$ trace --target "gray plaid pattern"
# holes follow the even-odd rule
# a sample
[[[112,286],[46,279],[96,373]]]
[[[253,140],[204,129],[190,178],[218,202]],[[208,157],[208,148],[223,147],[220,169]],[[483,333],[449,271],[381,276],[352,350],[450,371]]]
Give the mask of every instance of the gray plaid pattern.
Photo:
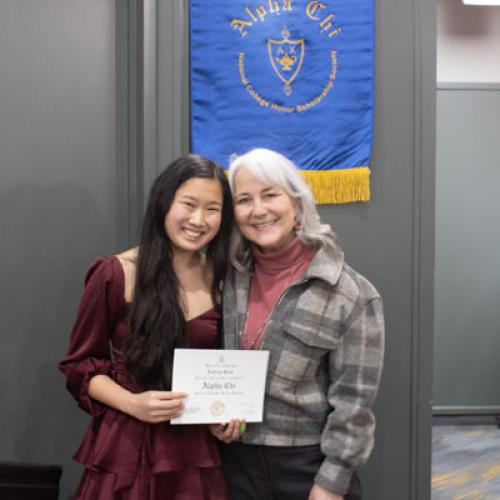
[[[270,351],[263,424],[249,424],[243,438],[243,443],[277,446],[304,446],[320,443],[325,459],[315,478],[316,483],[332,491],[343,494],[347,491],[353,470],[366,462],[373,447],[375,421],[371,408],[376,395],[383,364],[384,340],[384,325],[382,299],[372,284],[345,263],[342,252],[321,249],[316,254],[303,277],[286,291],[276,305],[265,327],[261,349]],[[224,348],[240,349],[240,334],[244,325],[251,275],[230,269],[224,287]]]

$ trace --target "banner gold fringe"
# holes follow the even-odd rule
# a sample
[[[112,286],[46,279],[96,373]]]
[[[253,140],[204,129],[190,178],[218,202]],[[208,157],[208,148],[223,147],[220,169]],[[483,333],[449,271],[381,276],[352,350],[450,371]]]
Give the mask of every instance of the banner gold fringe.
[[[370,171],[369,167],[359,167],[355,168],[334,170],[302,170],[300,171],[306,181],[310,187],[315,199],[318,204],[335,204],[355,202],[365,202],[370,200],[370,182],[369,184]]]

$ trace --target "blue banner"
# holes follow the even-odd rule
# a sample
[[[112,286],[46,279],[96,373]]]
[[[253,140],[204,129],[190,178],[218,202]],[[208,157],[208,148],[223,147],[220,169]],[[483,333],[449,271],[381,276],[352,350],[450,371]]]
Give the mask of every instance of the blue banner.
[[[192,151],[206,156],[226,167],[231,153],[240,154],[258,146],[275,150],[290,158],[301,170],[309,183],[319,203],[339,203],[370,200],[369,180],[373,119],[373,96],[374,8],[371,0],[190,0],[190,46],[191,124]]]

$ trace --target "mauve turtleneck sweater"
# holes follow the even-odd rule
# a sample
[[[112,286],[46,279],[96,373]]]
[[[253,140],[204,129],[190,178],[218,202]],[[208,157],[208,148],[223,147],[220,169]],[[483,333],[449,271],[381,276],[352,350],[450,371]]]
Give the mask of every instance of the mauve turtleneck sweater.
[[[305,246],[296,236],[291,242],[275,252],[263,252],[254,245],[253,252],[255,259],[254,273],[251,280],[246,320],[241,339],[241,347],[245,349],[258,349],[261,343],[265,324],[268,318],[281,295],[288,286],[298,280],[305,272],[316,252],[316,248]]]

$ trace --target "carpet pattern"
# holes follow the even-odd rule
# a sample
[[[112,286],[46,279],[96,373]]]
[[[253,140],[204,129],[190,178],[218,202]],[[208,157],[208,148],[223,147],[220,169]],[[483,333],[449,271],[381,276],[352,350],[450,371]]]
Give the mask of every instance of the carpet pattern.
[[[500,500],[500,429],[493,425],[434,425],[433,430],[432,487],[432,500]]]

